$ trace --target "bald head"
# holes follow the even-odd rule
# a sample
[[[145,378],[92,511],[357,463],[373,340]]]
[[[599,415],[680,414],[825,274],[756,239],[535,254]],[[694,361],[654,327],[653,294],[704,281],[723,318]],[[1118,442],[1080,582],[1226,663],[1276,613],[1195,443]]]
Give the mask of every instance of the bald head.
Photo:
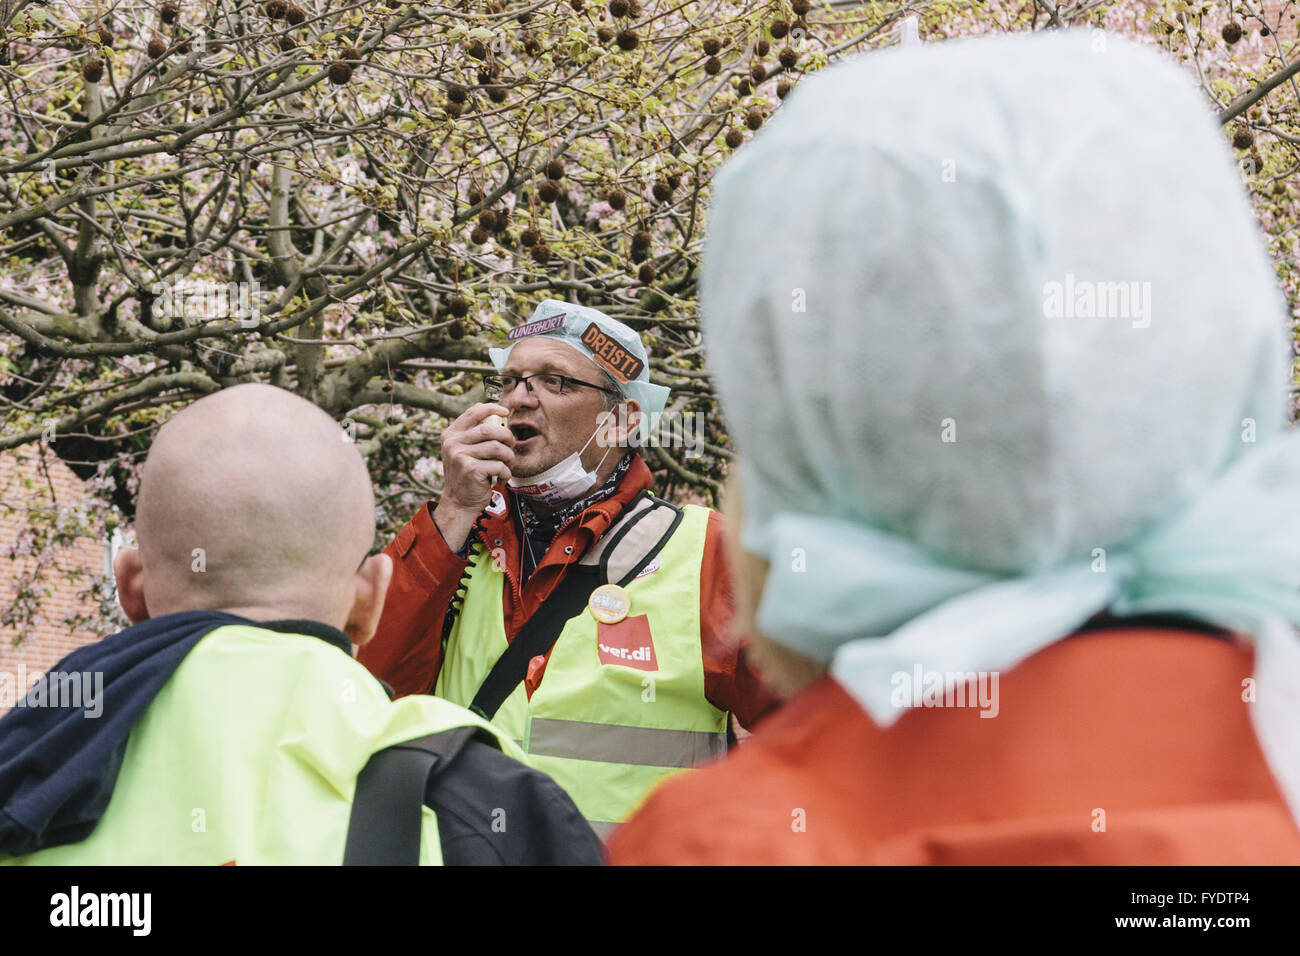
[[[357,449],[331,417],[309,402],[289,392],[266,385],[245,384],[204,397],[170,419],[157,434],[144,467],[137,512],[141,588],[150,616],[195,609],[221,609],[257,619],[307,617],[342,627],[354,596],[349,586],[372,545],[374,532],[373,497],[368,474]]]

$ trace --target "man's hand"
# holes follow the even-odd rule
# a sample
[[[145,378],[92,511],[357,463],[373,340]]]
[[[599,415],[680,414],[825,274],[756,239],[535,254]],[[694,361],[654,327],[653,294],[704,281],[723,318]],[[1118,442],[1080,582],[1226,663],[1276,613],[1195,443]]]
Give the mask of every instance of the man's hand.
[[[457,552],[463,547],[478,516],[489,502],[493,477],[504,483],[509,480],[514,462],[515,437],[503,424],[487,421],[490,416],[508,417],[510,411],[497,403],[480,403],[470,407],[442,432],[441,446],[444,480],[443,495],[432,516],[450,549]]]

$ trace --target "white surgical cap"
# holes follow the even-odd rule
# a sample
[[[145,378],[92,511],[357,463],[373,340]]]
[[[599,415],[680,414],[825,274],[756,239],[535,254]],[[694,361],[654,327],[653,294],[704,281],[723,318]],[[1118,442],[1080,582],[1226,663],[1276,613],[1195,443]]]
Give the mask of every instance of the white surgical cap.
[[[489,348],[489,356],[498,372],[502,369],[517,341],[536,334],[565,343],[605,371],[625,396],[637,401],[646,423],[653,428],[664,411],[670,388],[650,382],[649,355],[638,333],[628,326],[590,307],[553,299],[546,299],[539,303],[529,321],[508,333],[512,344],[503,348]],[[622,349],[640,367],[633,376],[614,374],[610,362],[589,345],[585,337],[593,324],[610,343]]]
[[[823,661],[882,726],[900,716],[890,699],[890,675],[920,663],[942,672],[1008,668],[1099,612],[1177,611],[1252,633],[1257,643],[1256,729],[1294,810],[1300,807],[1300,645],[1286,620],[1300,621],[1300,462],[1283,414],[1289,357],[1282,300],[1224,136],[1194,82],[1162,56],[1106,34],[1056,33],[959,41],[868,54],[802,81],[770,123],[718,175],[701,283],[706,342],[723,409],[742,457],[744,547],[772,564],[757,623],[769,637]]]

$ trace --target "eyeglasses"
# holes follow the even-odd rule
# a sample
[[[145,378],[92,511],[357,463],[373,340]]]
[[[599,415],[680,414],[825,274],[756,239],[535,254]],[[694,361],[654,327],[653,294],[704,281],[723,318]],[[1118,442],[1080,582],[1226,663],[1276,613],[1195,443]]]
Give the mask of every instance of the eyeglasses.
[[[504,395],[513,393],[520,382],[524,383],[530,393],[535,393],[533,379],[540,383],[540,391],[544,394],[557,396],[572,392],[573,386],[582,386],[613,395],[620,394],[614,390],[560,374],[545,372],[526,376],[506,375],[484,375],[483,380],[487,399],[494,401],[500,400]]]

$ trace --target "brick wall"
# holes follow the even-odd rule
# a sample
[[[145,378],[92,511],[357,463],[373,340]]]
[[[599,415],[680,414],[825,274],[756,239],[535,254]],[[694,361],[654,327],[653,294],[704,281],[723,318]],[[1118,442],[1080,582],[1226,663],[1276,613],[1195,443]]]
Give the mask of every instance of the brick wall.
[[[14,645],[16,635],[10,627],[0,628],[0,671],[9,674],[10,687],[24,666],[30,681],[77,648],[98,638],[90,631],[71,631],[61,620],[73,612],[88,613],[94,605],[77,597],[89,584],[84,580],[68,583],[65,572],[81,566],[91,573],[103,573],[104,545],[99,541],[83,539],[59,552],[54,568],[47,570],[47,583],[53,589],[42,601],[39,622],[20,644]],[[48,506],[74,504],[81,501],[85,493],[79,478],[52,452],[39,445],[0,454],[0,602],[8,602],[15,595],[20,574],[35,567],[35,558],[8,559],[8,553],[25,523],[21,513],[12,514],[3,506],[20,507],[34,498]],[[0,697],[0,714],[7,710],[8,700]]]

